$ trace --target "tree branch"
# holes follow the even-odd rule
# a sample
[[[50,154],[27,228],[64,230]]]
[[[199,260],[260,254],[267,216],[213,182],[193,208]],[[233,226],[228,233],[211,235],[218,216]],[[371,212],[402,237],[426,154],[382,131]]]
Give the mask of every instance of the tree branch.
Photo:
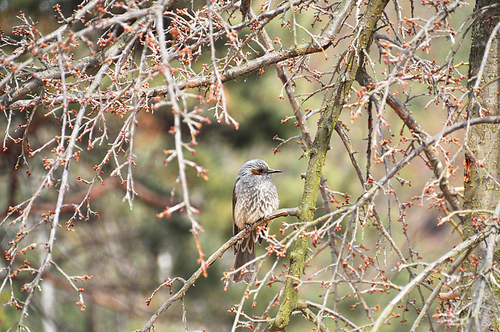
[[[252,225],[251,227],[241,231],[226,242],[206,260],[206,270],[230,248],[247,234],[252,232],[252,231],[278,217],[287,216],[298,216],[298,209],[294,208],[290,208],[286,209],[281,209],[274,212],[270,215]],[[153,315],[147,323],[140,331],[145,332],[150,330],[160,315],[164,312],[176,301],[184,297],[187,291],[204,272],[205,267],[201,266],[196,272],[186,281],[180,290],[166,301],[163,304]],[[166,285],[171,285],[171,279],[163,284]]]
[[[340,115],[351,86],[354,80],[359,64],[358,54],[363,52],[370,38],[371,34],[383,11],[389,0],[370,1],[364,15],[357,26],[354,34],[356,38],[351,52],[346,56],[345,63],[339,76],[337,88],[333,90],[327,106],[319,121],[317,133],[312,146],[308,151],[309,157],[308,169],[305,178],[304,190],[299,210],[300,220],[305,222],[312,221],[321,180],[322,170],[332,134],[337,120]],[[270,324],[270,331],[281,331],[287,326],[292,312],[296,306],[298,290],[296,280],[301,280],[308,246],[308,236],[296,240],[294,245],[289,255],[290,265],[281,304],[275,319]]]
[[[450,184],[445,169],[433,147],[428,146],[423,150],[431,166],[435,176],[439,181],[439,186],[445,198],[450,205],[453,211],[457,211],[461,209],[457,196]],[[430,135],[426,133],[404,104],[390,92],[387,92],[387,104],[391,107],[410,130],[419,139],[420,143],[430,137]],[[366,87],[369,91],[374,89],[375,85],[373,80],[367,73],[364,67],[360,67],[356,77],[356,79],[362,86]],[[457,231],[463,236],[463,232],[458,228],[457,223],[450,219]]]
[[[413,290],[416,286],[420,284],[432,273],[440,266],[461,253],[477,246],[482,241],[491,235],[498,234],[499,230],[496,226],[490,226],[485,230],[469,238],[454,248],[426,267],[426,269],[419,274],[406,285],[397,295],[384,309],[371,329],[372,332],[376,332],[380,331],[392,312],[399,302]]]

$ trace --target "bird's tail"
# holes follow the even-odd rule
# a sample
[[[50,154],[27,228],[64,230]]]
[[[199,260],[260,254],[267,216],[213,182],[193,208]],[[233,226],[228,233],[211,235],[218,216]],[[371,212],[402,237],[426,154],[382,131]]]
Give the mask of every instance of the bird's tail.
[[[255,236],[249,236],[244,238],[243,238],[236,251],[236,256],[234,264],[234,269],[236,270],[255,258]],[[256,268],[255,263],[251,263],[244,267],[245,272],[242,274],[243,270],[237,272],[232,275],[231,280],[236,283],[243,281],[248,284],[252,281]]]

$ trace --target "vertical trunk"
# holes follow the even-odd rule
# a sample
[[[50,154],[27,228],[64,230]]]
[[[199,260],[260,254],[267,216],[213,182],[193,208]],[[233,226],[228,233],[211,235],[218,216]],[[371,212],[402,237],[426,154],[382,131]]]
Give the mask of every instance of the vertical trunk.
[[[330,145],[330,140],[336,124],[355,78],[360,62],[359,54],[367,47],[373,31],[389,0],[369,1],[367,7],[355,31],[355,35],[358,36],[352,52],[347,52],[345,66],[341,70],[336,87],[333,91],[328,103],[318,123],[318,129],[311,149],[307,152],[309,156],[309,163],[305,178],[304,190],[299,209],[299,220],[304,221],[313,221],[314,214],[325,158]],[[290,262],[288,275],[281,298],[281,304],[275,319],[271,322],[268,331],[284,331],[288,324],[293,311],[299,306],[298,291],[298,284],[296,280],[302,278],[304,266],[308,249],[309,237],[298,237],[288,255]]]
[[[500,39],[496,27],[500,22],[500,0],[477,0],[475,11],[485,11],[473,26],[470,56],[469,79],[470,98],[469,117],[477,117],[500,114],[500,83],[499,79],[500,53],[499,45]],[[485,124],[471,127],[468,132],[465,156],[465,194],[464,209],[469,210],[486,210],[495,211],[499,202],[500,178],[500,126],[496,124]],[[495,330],[497,317],[495,304],[500,298],[498,290],[492,283],[487,282],[488,277],[479,275],[475,284],[461,295],[465,305],[470,304],[471,308],[467,313],[467,330],[478,331],[486,331]],[[477,226],[491,220],[491,214],[470,213],[464,218],[463,229],[465,238],[472,236],[479,230]],[[473,272],[477,269],[483,269],[487,261],[486,256],[488,245],[483,242],[476,250],[475,255],[483,260],[482,267],[467,262],[463,267],[469,272]],[[496,243],[494,236],[487,243],[491,246]],[[481,287],[480,283],[489,284],[485,287]],[[497,248],[494,256],[499,257]]]

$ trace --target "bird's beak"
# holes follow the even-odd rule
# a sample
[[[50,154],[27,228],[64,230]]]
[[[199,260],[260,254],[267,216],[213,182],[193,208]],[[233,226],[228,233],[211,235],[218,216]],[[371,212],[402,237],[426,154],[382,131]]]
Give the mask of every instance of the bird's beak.
[[[274,173],[280,173],[283,171],[281,170],[273,169],[269,169],[268,172],[269,174]]]

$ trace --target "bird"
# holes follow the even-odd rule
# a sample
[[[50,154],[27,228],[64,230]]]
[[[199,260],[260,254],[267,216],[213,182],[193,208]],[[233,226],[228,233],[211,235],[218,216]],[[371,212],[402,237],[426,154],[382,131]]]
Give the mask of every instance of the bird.
[[[233,190],[233,236],[252,224],[269,215],[279,207],[279,201],[277,189],[270,175],[274,173],[281,173],[281,170],[271,169],[265,161],[258,159],[252,159],[243,164],[240,169]],[[235,255],[234,270],[238,269],[255,258],[255,245],[258,235],[256,230],[247,235],[235,245]],[[239,271],[231,275],[231,280],[236,283],[243,281],[248,284],[252,281],[255,273],[255,262],[245,266],[245,272]],[[263,241],[259,236],[259,244]]]
[[[242,14],[242,18],[244,21],[249,14],[249,12],[251,5],[251,0],[242,0],[240,6],[240,10]]]

